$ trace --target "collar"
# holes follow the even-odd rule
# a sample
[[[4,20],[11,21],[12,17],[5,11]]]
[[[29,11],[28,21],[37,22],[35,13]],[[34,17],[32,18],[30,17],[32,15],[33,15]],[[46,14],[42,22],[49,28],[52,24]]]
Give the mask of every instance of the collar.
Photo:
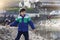
[[[26,15],[25,13],[24,16],[20,15],[21,17],[25,17]]]

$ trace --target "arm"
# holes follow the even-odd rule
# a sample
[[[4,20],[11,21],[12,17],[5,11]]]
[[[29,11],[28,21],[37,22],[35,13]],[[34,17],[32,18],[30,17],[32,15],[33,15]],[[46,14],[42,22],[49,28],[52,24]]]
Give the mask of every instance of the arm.
[[[11,23],[10,26],[17,26],[19,24],[17,23],[19,22],[15,21]]]
[[[32,21],[30,17],[28,20],[28,22],[29,24],[34,31],[35,28],[34,23]]]
[[[20,19],[16,18],[15,21],[10,24],[10,26],[17,26],[19,22],[19,20]]]

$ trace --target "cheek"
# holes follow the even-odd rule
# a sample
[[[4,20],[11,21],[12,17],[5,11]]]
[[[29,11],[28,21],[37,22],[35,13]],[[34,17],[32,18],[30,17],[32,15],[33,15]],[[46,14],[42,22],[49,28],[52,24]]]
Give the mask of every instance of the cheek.
[[[24,12],[23,14],[25,14]]]
[[[24,12],[23,14],[25,14]]]

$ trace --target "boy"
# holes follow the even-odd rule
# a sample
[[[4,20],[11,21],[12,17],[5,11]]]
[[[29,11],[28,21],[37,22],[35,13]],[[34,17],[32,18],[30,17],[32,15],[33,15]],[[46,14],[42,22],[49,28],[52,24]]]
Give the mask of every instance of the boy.
[[[21,9],[19,15],[14,22],[9,25],[12,26],[17,26],[18,24],[18,33],[16,38],[15,39],[15,40],[19,40],[22,34],[24,35],[25,39],[25,40],[29,40],[28,27],[28,23],[35,32],[35,28],[33,22],[32,22],[30,17],[26,14],[25,15],[26,10],[25,9]]]

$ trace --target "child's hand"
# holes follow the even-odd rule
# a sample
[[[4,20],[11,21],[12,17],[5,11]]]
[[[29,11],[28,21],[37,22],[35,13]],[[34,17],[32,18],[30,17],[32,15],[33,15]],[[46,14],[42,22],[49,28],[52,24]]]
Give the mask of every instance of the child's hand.
[[[34,29],[33,32],[36,32],[36,29]]]
[[[10,28],[10,25],[6,25],[6,28]]]

